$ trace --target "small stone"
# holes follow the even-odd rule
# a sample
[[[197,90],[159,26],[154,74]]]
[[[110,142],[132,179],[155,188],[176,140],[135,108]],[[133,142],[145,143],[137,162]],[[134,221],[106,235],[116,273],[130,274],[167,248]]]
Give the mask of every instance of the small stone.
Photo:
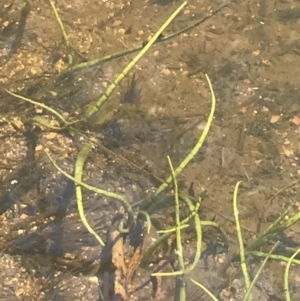
[[[240,110],[241,112],[245,114],[247,112],[247,108],[246,107],[242,107]]]
[[[292,123],[296,125],[300,125],[300,118],[298,116],[294,116],[291,120]]]
[[[283,146],[282,147],[282,148],[286,157],[289,158],[291,156],[292,152],[288,149]]]
[[[39,145],[36,147],[36,151],[39,151],[43,150],[43,146],[41,145]]]
[[[279,115],[273,115],[270,120],[271,121],[269,122],[273,124],[278,122],[281,116]]]
[[[54,139],[57,135],[57,133],[53,132],[52,132],[48,134],[47,133],[46,137],[49,141],[50,140]]]
[[[255,50],[251,53],[255,56],[258,56],[260,54],[260,50]]]
[[[164,68],[162,71],[163,74],[167,76],[169,76],[171,72],[168,68]]]
[[[116,27],[122,24],[122,21],[120,20],[115,20],[112,25],[112,27]]]
[[[262,112],[269,112],[269,108],[265,106],[262,107]]]
[[[14,118],[13,121],[15,125],[21,129],[22,127],[23,129],[23,124],[21,120],[18,118]]]
[[[31,75],[36,75],[38,72],[36,68],[34,67],[33,67],[30,69]]]
[[[20,215],[20,219],[24,220],[29,216],[27,215],[23,213],[23,214]]]
[[[57,92],[55,91],[49,91],[52,96],[55,97],[57,96]]]

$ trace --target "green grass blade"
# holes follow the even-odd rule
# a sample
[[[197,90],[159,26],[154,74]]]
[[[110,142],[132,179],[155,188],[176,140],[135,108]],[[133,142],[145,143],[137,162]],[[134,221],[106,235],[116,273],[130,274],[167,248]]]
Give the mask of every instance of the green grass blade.
[[[103,241],[99,235],[95,232],[88,222],[84,213],[84,210],[82,198],[82,188],[80,185],[76,184],[76,193],[77,205],[80,218],[82,222],[87,229],[96,239],[100,244],[100,245],[104,246],[105,245]],[[83,167],[91,150],[91,146],[87,144],[79,152],[75,166],[75,178],[76,180],[81,182],[82,181],[82,177]]]
[[[142,260],[142,265],[144,268],[146,264],[149,259],[153,253],[158,247],[160,244],[171,236],[174,231],[175,233],[175,228],[171,228],[173,229],[168,229],[171,231],[166,230],[166,233],[165,233],[157,239],[145,253]],[[217,223],[210,221],[202,221],[201,219],[200,223],[201,227],[204,226],[208,226],[216,228],[219,231],[222,236],[223,240],[228,247],[229,243],[228,238],[226,233]],[[188,222],[189,216],[187,219],[183,220],[181,225],[180,228],[183,229],[189,226],[185,224],[184,223]],[[172,274],[168,276],[172,276],[174,274]]]
[[[192,282],[203,290],[204,290],[204,292],[210,296],[214,301],[218,301],[218,300],[206,287],[198,282],[191,278],[190,279]]]
[[[178,188],[176,177],[172,163],[170,158],[168,155],[168,161],[171,171],[171,173],[173,177],[174,184],[175,204],[175,215],[176,235],[176,251],[178,259],[179,265],[179,269],[184,273],[185,266],[184,265],[184,260],[181,236],[180,221],[180,209],[179,205]]]
[[[53,0],[49,0],[51,6],[53,10],[57,21],[60,27],[63,34],[64,39],[67,47],[68,52],[69,50],[68,57],[68,64],[71,65],[73,60],[72,56],[70,52],[70,48],[71,50],[69,39],[64,27],[64,26],[59,15],[54,2]]]
[[[118,194],[108,191],[89,185],[81,181],[79,181],[60,168],[52,158],[49,153],[45,150],[46,153],[48,157],[57,170],[63,174],[64,176],[73,181],[77,184],[87,189],[95,192],[101,195],[105,195],[105,196],[113,198],[119,201],[124,207],[128,214],[128,223],[130,226],[133,222],[133,212],[132,208],[130,204],[125,197],[122,196]],[[126,229],[123,230],[126,231]]]
[[[300,220],[300,212],[298,212],[290,218],[286,220],[281,224],[275,227],[272,227],[270,231],[266,232],[265,232],[260,236],[258,237],[256,241],[251,244],[247,249],[247,250],[251,251],[255,250],[274,238],[279,234],[286,230],[286,229],[290,227],[298,221]]]
[[[146,218],[147,224],[147,232],[149,235],[152,225],[152,224],[150,216],[148,213],[149,212],[143,211],[142,210],[137,214],[142,215]]]
[[[126,67],[123,71],[117,78],[109,87],[104,94],[96,103],[93,107],[87,110],[85,114],[85,118],[88,120],[89,119],[95,114],[98,112],[101,107],[112,93],[120,82],[124,79],[124,78],[134,66],[145,54],[150,48],[160,35],[167,27],[183,8],[187,3],[187,1],[185,1],[169,18],[156,33],[152,38],[142,50]]]
[[[199,209],[201,204],[201,198],[199,198],[199,199],[195,206],[194,206],[192,202],[188,197],[184,196],[183,195],[183,199],[188,205],[189,209],[191,213],[190,216],[194,217],[195,226],[196,232],[196,250],[194,259],[192,264],[191,264],[187,267],[186,268],[186,274],[192,271],[198,263],[201,257],[202,241],[202,231],[200,218],[198,212]],[[188,217],[187,219],[187,223],[189,221]],[[185,220],[180,223],[183,224]]]
[[[288,257],[281,255],[275,254],[271,254],[270,257],[272,259],[280,261],[287,262],[290,260],[290,257]],[[263,252],[257,251],[250,251],[248,253],[254,256],[261,257],[265,257],[268,255]],[[292,263],[295,264],[300,265],[300,260],[294,259],[293,259]]]
[[[139,51],[144,48],[142,47],[144,46],[140,46],[124,50],[113,54],[107,55],[103,57],[91,60],[86,62],[82,62],[72,66],[62,72],[61,75],[64,76],[68,74],[84,68],[87,68],[98,65],[129,54]],[[224,4],[223,4],[215,10],[210,12],[207,16],[204,17],[200,20],[180,30],[173,33],[160,38],[156,43],[159,42],[163,42],[174,38],[175,37],[187,32],[193,29],[203,23],[210,18],[218,13],[230,4],[226,3]]]
[[[225,245],[228,246],[229,246],[229,240],[227,235],[225,231],[221,226],[216,223],[212,221],[201,221],[201,226],[208,226],[213,227],[217,229],[221,235],[223,240],[224,243],[225,241]]]
[[[188,225],[189,222],[198,212],[201,202],[197,202],[196,206],[194,206],[188,203],[191,212],[189,216],[183,220],[182,220],[180,225],[179,228],[182,229],[186,228],[190,225]],[[169,229],[157,231],[157,233],[171,233],[176,231],[176,226]],[[183,200],[187,202],[190,201],[187,197],[183,197]]]
[[[196,234],[197,238],[196,251],[193,263],[190,264],[186,269],[186,273],[188,273],[192,271],[196,266],[198,264],[201,257],[202,243],[202,231],[200,218],[198,214],[196,214],[194,218],[195,222]]]
[[[284,287],[286,299],[286,301],[291,301],[289,286],[288,279],[290,267],[294,259],[300,251],[300,247],[291,257],[289,260],[285,269],[284,278]]]
[[[278,246],[279,242],[277,242],[272,248],[268,254],[267,255],[259,269],[256,274],[249,287],[246,292],[245,297],[244,296],[243,301],[248,301],[248,300],[250,297],[251,291],[259,276],[266,263],[277,246]]]
[[[40,107],[50,112],[56,116],[67,126],[69,124],[63,116],[55,110],[42,103],[38,102],[28,98],[14,93],[7,90],[6,91],[6,92],[13,96],[14,96],[25,101]]]
[[[36,116],[32,118],[27,121],[31,123],[36,123],[43,126],[44,127],[51,130],[56,131],[60,131],[64,129],[64,127],[57,127],[52,125],[45,119],[42,117]]]
[[[128,49],[112,54],[99,58],[85,62],[82,62],[78,64],[74,65],[64,71],[59,75],[63,77],[66,76],[71,73],[84,68],[87,68],[102,64],[103,63],[107,62],[120,57],[133,53],[143,49],[142,45],[141,47],[140,47],[129,49]]]
[[[246,262],[244,245],[242,235],[239,219],[239,216],[237,202],[237,197],[239,185],[242,184],[240,180],[236,185],[234,190],[233,203],[233,207],[235,220],[237,232],[238,239],[240,251],[241,265],[245,281],[246,289],[248,290],[250,286],[250,280],[247,268]],[[252,301],[252,296],[251,299]]]
[[[216,101],[213,89],[209,78],[207,74],[206,73],[206,77],[212,96],[211,103],[212,101],[211,110],[208,119],[208,120],[202,133],[198,141],[194,147],[188,155],[181,163],[177,168],[175,171],[175,175],[178,176],[181,172],[194,157],[198,152],[202,146],[208,133],[212,123],[215,111],[216,103]],[[167,179],[157,190],[154,194],[153,197],[155,197],[168,187],[172,180],[172,176],[170,175]]]

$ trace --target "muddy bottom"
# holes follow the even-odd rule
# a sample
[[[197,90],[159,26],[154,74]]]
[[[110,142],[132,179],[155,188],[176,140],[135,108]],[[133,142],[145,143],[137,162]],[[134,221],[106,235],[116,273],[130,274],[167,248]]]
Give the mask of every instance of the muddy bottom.
[[[174,256],[175,239],[170,239],[158,253],[157,258],[134,268],[130,283],[125,283],[126,297],[109,294],[110,276],[116,277],[117,268],[108,260],[108,267],[102,270],[104,249],[79,219],[74,183],[59,172],[48,159],[45,149],[62,169],[72,175],[79,150],[86,143],[92,143],[93,149],[84,168],[83,180],[91,185],[123,195],[134,208],[134,219],[142,208],[149,212],[157,230],[174,226],[174,204],[162,206],[173,195],[170,189],[156,200],[160,205],[148,206],[149,199],[170,173],[167,158],[169,154],[175,167],[189,154],[203,132],[211,107],[211,96],[205,74],[209,74],[216,96],[216,112],[208,135],[201,149],[177,178],[181,194],[191,197],[195,205],[201,195],[202,203],[198,213],[202,221],[213,221],[222,227],[229,237],[227,243],[215,227],[203,226],[202,256],[194,270],[186,276],[186,300],[210,300],[209,296],[191,282],[190,277],[203,284],[220,300],[242,300],[246,290],[238,256],[233,256],[238,248],[232,198],[236,182],[242,181],[238,197],[238,207],[244,242],[247,247],[287,209],[286,219],[300,210],[299,188],[300,160],[299,43],[300,1],[278,2],[271,0],[233,2],[191,0],[154,45],[122,81],[90,123],[82,127],[76,133],[50,130],[40,124],[27,122],[34,117],[43,117],[53,126],[59,126],[56,117],[45,109],[12,96],[8,90],[52,107],[69,120],[78,120],[95,102],[179,5],[181,1],[97,1],[62,0],[55,4],[71,43],[67,48],[51,5],[46,1],[6,0],[0,4],[0,168],[1,175],[0,196],[0,300],[178,300],[178,280],[174,277],[154,278],[150,275],[161,265],[163,271],[172,271],[178,264]],[[122,206],[116,199],[83,189],[85,216],[95,231],[106,243]],[[283,276],[286,263],[270,258],[253,288],[253,300],[285,300]],[[269,252],[276,241],[281,242],[274,253],[289,257],[299,248],[300,229],[298,222],[255,251]],[[184,258],[187,264],[193,261],[196,248],[194,223],[184,233]],[[126,55],[116,55],[92,66],[64,74],[71,57],[73,65],[125,51]],[[291,267],[289,283],[292,300],[299,298],[299,265]],[[253,254],[247,258],[250,279],[255,276],[264,258]],[[134,261],[128,235],[122,236],[125,267]],[[182,220],[189,215],[187,208],[181,204]],[[161,260],[169,260],[169,264],[163,266]]]

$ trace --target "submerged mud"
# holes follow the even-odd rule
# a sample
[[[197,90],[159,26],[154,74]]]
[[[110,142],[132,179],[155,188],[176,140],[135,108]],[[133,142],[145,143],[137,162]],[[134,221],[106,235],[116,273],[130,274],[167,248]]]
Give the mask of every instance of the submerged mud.
[[[59,124],[48,111],[11,96],[5,90],[14,92],[51,106],[71,121],[82,117],[86,109],[99,98],[132,58],[133,54],[60,76],[67,67],[69,51],[75,64],[143,45],[179,5],[179,1],[131,1],[130,5],[125,1],[61,1],[56,4],[72,46],[69,50],[63,41],[61,31],[51,7],[47,1],[5,0],[0,6],[0,139],[0,170],[1,174],[0,197],[0,300],[100,300],[118,298],[103,288],[117,272],[122,265],[111,265],[104,271],[101,267],[104,249],[86,229],[79,218],[74,183],[58,172],[45,154],[46,149],[58,165],[72,175],[78,152],[85,143],[92,142],[94,146],[84,169],[83,180],[91,185],[124,195],[134,208],[135,214],[142,208],[150,212],[155,228],[167,228],[174,224],[174,207],[170,190],[152,208],[146,201],[169,174],[168,154],[175,167],[186,157],[201,135],[209,113],[211,96],[205,78],[206,72],[210,77],[217,99],[216,113],[209,134],[200,151],[178,177],[179,189],[195,201],[202,196],[200,219],[214,221],[224,228],[230,239],[227,246],[217,229],[203,226],[202,258],[187,278],[187,300],[209,300],[208,296],[190,281],[189,276],[202,283],[221,300],[243,300],[245,286],[236,252],[238,248],[232,205],[232,194],[237,181],[243,180],[239,193],[239,212],[245,245],[249,245],[288,207],[287,217],[299,211],[299,67],[299,4],[270,1],[215,2],[191,0],[182,12],[168,28],[161,39],[137,64],[90,123],[73,135],[67,131],[55,132],[27,121],[34,116],[45,117],[54,127]],[[152,263],[134,270],[131,283],[126,283],[126,299],[132,300],[176,300],[176,278],[168,277],[161,282],[150,275],[162,264],[158,255]],[[84,189],[84,208],[87,219],[96,232],[106,241],[113,221],[120,212],[121,204],[114,199]],[[254,300],[284,300],[283,279],[284,267],[279,261],[269,260],[253,290]],[[259,250],[267,253],[278,238],[281,242],[275,253],[290,256],[299,246],[299,227],[297,223]],[[195,232],[192,224],[184,235],[184,254],[187,263],[191,263],[195,253]],[[172,239],[156,252],[170,261],[162,268],[166,271],[177,265],[174,255],[175,243]],[[222,10],[191,30],[163,42],[165,37],[199,21],[225,4]],[[295,301],[299,293],[299,267],[294,265],[290,274],[290,290]],[[255,275],[263,259],[251,256],[247,261],[251,279]],[[128,237],[124,234],[124,260],[126,266],[133,256]],[[187,208],[181,206],[182,219],[188,215]]]

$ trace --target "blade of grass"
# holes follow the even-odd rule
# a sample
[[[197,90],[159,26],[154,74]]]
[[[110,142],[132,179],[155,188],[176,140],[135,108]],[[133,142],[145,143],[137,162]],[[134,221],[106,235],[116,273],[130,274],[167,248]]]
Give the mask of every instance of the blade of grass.
[[[185,265],[184,267],[183,251],[181,239],[180,220],[180,210],[179,206],[178,187],[176,177],[172,163],[170,158],[168,155],[168,161],[171,171],[171,173],[173,177],[174,185],[175,205],[175,212],[176,238],[176,251],[178,259],[180,271],[181,269],[184,273]]]
[[[70,52],[70,48],[71,50],[69,39],[64,27],[64,26],[59,15],[54,2],[53,0],[49,0],[51,6],[53,10],[57,21],[60,27],[66,44],[68,52],[68,64],[71,65],[73,60],[72,56]]]
[[[148,213],[148,212],[142,210],[137,214],[142,215],[146,218],[147,224],[147,232],[149,235],[152,225],[152,224],[150,216]]]
[[[73,181],[77,184],[87,189],[95,192],[101,195],[105,195],[105,196],[113,198],[119,201],[124,207],[128,214],[128,220],[129,228],[133,222],[133,212],[132,208],[130,204],[125,197],[121,196],[121,195],[92,186],[85,183],[77,180],[59,167],[56,163],[52,158],[47,150],[45,150],[46,153],[48,157],[56,169],[64,175],[64,176]],[[128,229],[123,229],[124,233]]]
[[[6,91],[6,92],[13,96],[14,96],[25,101],[40,107],[50,112],[59,118],[66,126],[69,125],[69,124],[65,118],[59,113],[55,110],[42,103],[38,102],[28,98],[14,93],[7,90]]]
[[[195,206],[194,206],[192,202],[188,197],[184,196],[183,199],[187,204],[191,213],[190,216],[194,217],[195,226],[196,232],[196,250],[194,259],[192,264],[188,265],[186,268],[185,272],[186,274],[192,271],[195,267],[199,261],[201,257],[202,241],[202,231],[200,218],[198,212],[199,209],[201,204],[201,200],[200,196],[199,199]]]
[[[271,233],[281,221],[285,219],[286,216],[295,205],[295,202],[294,202],[288,206],[273,223],[263,232],[263,236],[264,235],[267,233]]]
[[[96,233],[90,225],[86,218],[84,211],[83,203],[82,198],[82,188],[80,185],[76,184],[76,193],[77,205],[80,218],[82,222],[87,229],[96,239],[100,244],[100,245],[104,246],[105,245],[103,241],[100,236]],[[75,166],[75,179],[80,182],[82,181],[82,177],[83,167],[86,161],[91,150],[91,146],[87,144],[87,145],[83,146],[78,155],[77,160]]]
[[[47,120],[43,118],[38,116],[34,116],[34,117],[26,121],[29,122],[32,124],[36,123],[46,128],[47,129],[55,131],[61,131],[65,129],[67,127],[59,127],[51,125]]]
[[[196,233],[196,251],[194,259],[192,263],[186,267],[186,273],[188,273],[192,271],[195,268],[199,261],[201,257],[202,243],[202,231],[200,218],[198,214],[197,213],[194,217]]]
[[[270,231],[266,232],[265,232],[260,236],[258,237],[256,241],[251,244],[247,249],[247,250],[251,251],[255,250],[274,238],[279,234],[283,232],[288,228],[290,227],[295,223],[300,220],[300,212],[299,212],[295,214],[295,215],[288,219],[283,221],[282,224],[279,225],[275,227],[272,227]]]
[[[270,257],[273,252],[276,248],[278,246],[279,242],[277,242],[272,248],[268,254],[267,255],[259,269],[256,274],[249,287],[246,292],[245,297],[244,296],[243,301],[248,301],[250,297],[251,291],[259,276],[266,263]]]
[[[291,257],[289,260],[285,269],[284,278],[284,287],[286,299],[286,301],[291,301],[289,286],[288,278],[289,274],[290,267],[294,259],[300,251],[300,247]]]
[[[270,255],[270,258],[276,260],[287,262],[291,259],[288,257],[276,254],[272,255]],[[262,257],[266,257],[268,255],[263,252],[255,251],[251,251],[248,253],[254,256]],[[295,264],[300,265],[300,260],[294,259],[293,259],[292,263]]]
[[[166,233],[165,233],[156,240],[147,250],[144,254],[143,257],[141,265],[144,268],[151,257],[154,252],[158,247],[161,244],[169,238],[175,230],[175,228],[172,228],[171,231],[166,230]],[[217,224],[215,222],[209,221],[204,221],[200,221],[201,226],[208,226],[216,228],[221,234],[227,246],[228,246],[229,242],[228,243],[228,238],[225,231]],[[187,219],[183,220],[181,225],[180,226],[181,230],[189,226],[184,224],[189,218],[189,217]],[[174,274],[172,274],[168,276],[172,276]]]
[[[222,236],[223,240],[223,241],[228,248],[229,245],[229,240],[227,235],[225,231],[221,226],[214,222],[210,221],[202,221],[201,219],[201,226],[208,226],[216,228]]]
[[[210,296],[214,301],[218,301],[218,300],[206,287],[198,282],[191,278],[190,279],[192,282],[203,290],[204,290],[204,292]]]
[[[247,268],[246,262],[244,245],[242,235],[239,219],[239,216],[237,204],[237,197],[239,185],[242,184],[240,180],[236,185],[234,190],[233,203],[233,207],[235,220],[237,233],[239,245],[240,252],[241,266],[243,274],[245,281],[246,289],[248,290],[250,286],[250,280]],[[251,295],[250,300],[252,300],[252,296]]]
[[[188,224],[191,219],[196,215],[200,207],[201,201],[197,202],[195,206],[193,206],[192,202],[186,197],[182,197],[184,201],[188,203],[189,208],[191,212],[189,216],[188,217],[181,221],[180,228],[181,229],[187,228],[189,226]],[[161,234],[166,233],[175,232],[176,230],[176,226],[171,228],[170,229],[157,231],[157,233]]]
[[[188,204],[190,210],[194,217],[195,223],[196,233],[197,239],[195,256],[192,264],[191,264],[187,267],[179,270],[179,271],[168,273],[153,273],[152,276],[172,276],[177,275],[177,276],[186,274],[192,271],[198,263],[200,259],[201,255],[202,241],[202,230],[201,225],[202,223],[198,214],[197,215],[198,210],[194,210],[199,206],[200,206],[201,200],[199,197],[199,202],[194,206],[191,201],[187,197],[185,200]],[[178,240],[177,232],[178,230],[179,232],[183,225],[183,222],[187,220],[188,222],[188,218],[187,217],[184,221],[177,225],[176,223],[176,242],[178,243],[177,238]],[[182,254],[178,255],[178,251],[177,251],[178,259],[179,261],[179,255],[182,255],[182,259],[183,257],[183,252],[182,248],[181,239],[180,242]],[[172,175],[176,175],[174,173],[174,169],[172,169]],[[178,244],[177,246],[177,250],[178,250]],[[196,214],[192,213],[196,212]],[[169,156],[168,159],[169,161]],[[179,215],[179,210],[178,213]]]
[[[93,115],[97,113],[101,107],[109,97],[118,85],[135,65],[144,55],[167,27],[183,8],[187,3],[187,1],[185,1],[169,18],[155,34],[152,38],[137,56],[127,65],[123,71],[117,78],[108,88],[101,98],[96,102],[96,104],[85,112],[85,118],[86,120],[90,119]]]
[[[82,62],[71,67],[64,71],[63,71],[61,75],[63,76],[69,73],[74,72],[81,69],[90,67],[95,66],[99,64],[104,63],[123,56],[139,51],[143,49],[143,46],[139,46],[134,48],[128,49],[109,55],[86,62]],[[222,10],[229,5],[229,3],[225,3],[215,10],[210,12],[207,16],[203,17],[201,20],[197,21],[191,25],[173,33],[169,35],[162,37],[158,40],[157,39],[155,43],[159,43],[167,41],[181,34],[189,31],[193,29],[203,23],[210,18],[218,13]]]
[[[198,152],[202,146],[208,133],[212,123],[215,111],[216,103],[216,101],[212,85],[209,78],[207,74],[205,74],[212,96],[211,100],[212,104],[210,113],[207,122],[203,131],[198,141],[194,147],[188,155],[180,164],[176,169],[175,171],[175,175],[178,176],[181,172],[194,157]],[[172,176],[170,175],[166,180],[156,191],[153,196],[154,197],[155,197],[168,187],[172,180]]]
[[[185,283],[185,279],[183,276],[185,272],[184,256],[183,251],[180,224],[181,226],[180,217],[179,197],[178,194],[178,186],[175,173],[174,170],[170,157],[169,156],[167,157],[173,179],[174,184],[175,206],[175,213],[176,235],[176,252],[178,260],[179,266],[179,270],[182,271],[182,275],[177,279],[177,285],[180,287],[177,287],[179,291],[179,301],[185,301],[186,299]]]

